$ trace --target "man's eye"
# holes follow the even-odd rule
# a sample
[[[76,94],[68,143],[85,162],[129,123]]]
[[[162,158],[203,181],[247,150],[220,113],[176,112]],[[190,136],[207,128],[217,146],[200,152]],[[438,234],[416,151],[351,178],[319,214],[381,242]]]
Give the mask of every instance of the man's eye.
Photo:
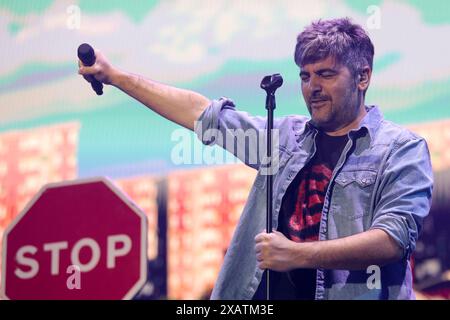
[[[331,78],[336,74],[330,73],[324,73],[320,75],[324,78]]]
[[[302,76],[300,77],[303,82],[304,80],[304,82],[309,80],[309,77],[307,76]]]

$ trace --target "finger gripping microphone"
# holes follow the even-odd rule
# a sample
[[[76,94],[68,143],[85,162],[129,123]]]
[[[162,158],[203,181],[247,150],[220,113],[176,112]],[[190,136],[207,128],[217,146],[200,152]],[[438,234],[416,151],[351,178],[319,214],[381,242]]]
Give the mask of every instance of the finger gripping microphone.
[[[82,43],[78,48],[78,58],[82,61],[83,65],[88,66],[93,66],[96,60],[94,49],[89,44],[85,43]],[[93,89],[97,94],[98,95],[102,95],[103,93],[103,84],[92,76],[92,78],[91,85]]]

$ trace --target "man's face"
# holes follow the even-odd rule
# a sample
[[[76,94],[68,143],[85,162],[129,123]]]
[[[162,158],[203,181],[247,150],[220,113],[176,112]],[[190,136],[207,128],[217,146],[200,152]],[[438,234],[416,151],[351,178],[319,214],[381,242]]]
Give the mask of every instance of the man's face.
[[[300,74],[302,93],[314,125],[328,132],[334,132],[346,126],[357,118],[360,108],[359,89],[349,69],[345,66],[335,62],[335,58],[329,57],[328,58],[302,66]]]

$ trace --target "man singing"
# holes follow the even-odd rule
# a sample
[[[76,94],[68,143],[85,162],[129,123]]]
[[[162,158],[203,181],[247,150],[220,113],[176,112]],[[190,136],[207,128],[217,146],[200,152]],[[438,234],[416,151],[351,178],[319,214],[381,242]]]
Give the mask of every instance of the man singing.
[[[365,105],[365,95],[371,79],[374,50],[372,42],[362,27],[345,18],[313,22],[298,35],[294,58],[300,70],[301,91],[311,117],[295,115],[274,119],[274,129],[278,130],[279,140],[276,152],[279,156],[279,166],[273,178],[273,226],[276,231],[265,233],[266,192],[265,175],[260,161],[249,161],[248,155],[257,153],[258,146],[254,142],[228,149],[224,139],[216,139],[207,133],[214,129],[227,138],[237,133],[236,129],[253,130],[263,133],[267,119],[238,111],[232,101],[226,98],[211,101],[197,93],[164,85],[114,68],[100,52],[96,50],[97,62],[91,67],[80,66],[79,72],[90,82],[92,78],[117,87],[164,117],[196,132],[202,142],[209,145],[218,144],[232,152],[248,165],[259,171],[228,249],[211,299],[265,299],[265,283],[264,270],[272,269],[270,286],[272,299],[413,299],[411,258],[424,218],[430,210],[433,181],[432,171],[427,144],[423,138],[384,119],[378,107]]]

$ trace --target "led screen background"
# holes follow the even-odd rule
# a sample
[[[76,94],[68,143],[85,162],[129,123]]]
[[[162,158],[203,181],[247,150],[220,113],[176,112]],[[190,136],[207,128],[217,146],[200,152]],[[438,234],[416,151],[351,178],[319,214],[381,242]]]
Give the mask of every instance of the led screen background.
[[[429,143],[435,173],[445,172],[450,166],[450,152],[447,147],[450,141],[450,45],[447,38],[450,33],[450,10],[446,1],[359,1],[355,0],[273,1],[202,0],[160,1],[118,1],[62,0],[10,1],[0,0],[0,229],[4,228],[37,190],[46,182],[96,176],[107,176],[141,195],[141,203],[151,218],[152,240],[156,237],[156,201],[154,181],[187,170],[205,168],[206,164],[178,164],[172,157],[177,142],[172,135],[180,127],[162,118],[114,87],[105,86],[103,97],[98,97],[78,74],[76,51],[79,44],[87,42],[103,52],[116,67],[165,83],[197,91],[212,99],[226,96],[234,100],[238,109],[257,115],[265,115],[265,94],[258,86],[264,75],[280,72],[284,78],[284,84],[277,92],[276,116],[308,113],[300,91],[299,71],[292,58],[296,36],[304,26],[317,19],[348,16],[367,30],[375,46],[375,55],[373,75],[365,103],[378,105],[387,119],[409,127],[425,137]],[[142,183],[150,180],[151,187],[138,189],[129,182]],[[157,255],[155,246],[149,257]]]

